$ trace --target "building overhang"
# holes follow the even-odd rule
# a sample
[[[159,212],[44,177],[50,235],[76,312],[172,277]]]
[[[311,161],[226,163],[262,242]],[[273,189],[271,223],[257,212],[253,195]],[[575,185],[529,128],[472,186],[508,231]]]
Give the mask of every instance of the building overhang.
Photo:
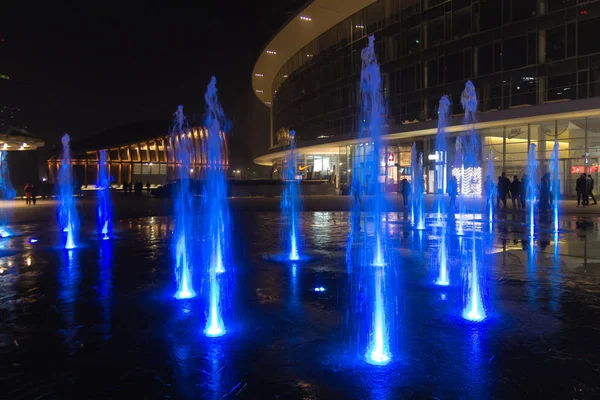
[[[10,126],[6,132],[0,132],[0,150],[5,151],[22,151],[35,150],[45,145],[44,141],[34,136],[29,132],[27,130]]]
[[[600,97],[591,99],[547,104],[541,106],[525,107],[478,114],[479,122],[466,125],[461,123],[461,116],[453,116],[445,130],[445,134],[455,134],[473,129],[480,130],[508,126],[546,123],[550,120],[573,120],[594,117],[600,117]],[[387,141],[407,139],[437,134],[437,121],[426,121],[424,122],[412,123],[396,126],[386,127],[387,134],[382,135],[382,141]],[[362,141],[357,138],[346,138],[342,137],[336,140],[325,143],[318,143],[310,142],[305,145],[299,144],[296,150],[299,154],[305,155],[316,154],[339,154],[339,148],[348,145],[358,144]],[[287,155],[288,150],[278,150],[255,158],[254,162],[259,165],[272,166],[275,161]]]
[[[290,58],[312,41],[339,23],[377,0],[314,0],[295,15],[275,34],[264,48],[255,64],[252,74],[252,84],[255,95],[266,105],[271,107],[273,94],[271,92],[272,84],[278,72]]]

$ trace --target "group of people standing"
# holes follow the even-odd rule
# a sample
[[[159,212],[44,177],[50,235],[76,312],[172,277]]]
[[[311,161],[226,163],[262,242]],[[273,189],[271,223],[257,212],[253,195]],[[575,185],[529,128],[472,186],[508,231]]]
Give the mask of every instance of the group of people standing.
[[[38,191],[37,187],[33,184],[27,183],[24,188],[24,192],[26,201],[26,205],[31,205],[31,204],[35,205],[37,200]]]
[[[495,184],[488,176],[484,183],[483,188],[486,201],[487,207],[491,207],[495,203],[497,209],[500,209],[501,203],[506,210],[508,198],[512,200],[512,205],[513,209],[526,209],[527,198],[529,187],[529,178],[525,173],[520,180],[517,175],[514,175],[512,181],[507,177],[504,171]],[[543,212],[552,208],[554,201],[554,195],[552,186],[550,173],[547,173],[542,176],[539,184],[533,187],[538,202],[537,206],[539,210]],[[594,181],[590,175],[582,174],[576,181],[577,201],[577,207],[588,205],[590,197],[594,205],[597,204],[593,191],[594,187]],[[455,209],[456,200],[459,190],[457,178],[453,175],[448,182],[446,192],[449,197],[449,207],[451,210]],[[403,202],[405,207],[409,205],[409,197],[412,191],[411,183],[405,178],[400,181],[399,190],[403,198]]]
[[[143,182],[139,181],[134,182],[136,183],[124,183],[123,186],[123,190],[126,194],[133,191],[134,192],[136,196],[142,196],[142,194],[144,187]],[[150,182],[146,182],[146,189],[149,196],[150,194]]]
[[[577,203],[577,207],[581,206],[584,207],[587,205],[590,205],[589,201],[590,197],[593,201],[593,204],[596,206],[597,202],[593,193],[594,185],[594,181],[590,175],[583,173],[576,181]]]
[[[525,173],[519,181],[518,175],[514,175],[511,182],[504,171],[500,177],[499,175],[497,185],[494,185],[488,178],[485,183],[486,197],[490,203],[493,202],[493,198],[494,192],[497,196],[496,201],[496,208],[500,208],[501,202],[505,210],[507,207],[507,200],[511,198],[513,209],[525,209],[526,205],[529,187],[529,178]],[[550,173],[546,173],[542,177],[539,184],[534,187],[539,210],[546,211],[552,207],[554,200],[554,196],[552,190],[551,178]]]
[[[498,176],[497,186],[488,177],[484,185],[486,197],[490,203],[493,202],[493,197],[496,193],[496,208],[500,209],[500,203],[502,203],[505,210],[507,207],[507,201],[509,197],[512,201],[513,209],[522,209],[526,207],[526,203],[528,179],[527,175],[523,175],[521,180],[519,180],[518,176],[514,174],[512,182],[507,176],[504,171],[501,176]]]

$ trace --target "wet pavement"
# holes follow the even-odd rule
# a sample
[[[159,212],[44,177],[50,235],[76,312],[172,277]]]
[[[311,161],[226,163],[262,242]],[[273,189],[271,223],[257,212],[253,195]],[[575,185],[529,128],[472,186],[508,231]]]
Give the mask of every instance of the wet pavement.
[[[116,221],[114,239],[98,242],[91,226],[84,226],[79,249],[68,251],[60,249],[57,229],[45,222],[13,225],[16,236],[0,241],[0,399],[167,399],[308,399],[551,398],[592,399],[600,397],[600,220],[596,217],[563,216],[558,241],[544,224],[533,242],[526,237],[527,226],[520,215],[499,218],[485,250],[489,256],[483,264],[488,318],[483,323],[470,323],[461,319],[460,256],[455,240],[450,244],[451,287],[441,288],[432,285],[438,269],[434,259],[439,241],[436,230],[414,231],[398,213],[389,213],[388,229],[397,260],[387,267],[397,272],[397,328],[392,363],[380,368],[364,363],[364,349],[357,348],[351,323],[355,310],[353,273],[346,266],[347,212],[304,212],[301,217],[305,260],[296,264],[277,262],[281,247],[279,212],[235,211],[234,222],[235,286],[230,288],[234,314],[228,317],[228,334],[220,338],[204,338],[205,306],[201,296],[187,301],[175,301],[170,247],[172,222],[167,216]],[[485,225],[475,223],[482,237]]]

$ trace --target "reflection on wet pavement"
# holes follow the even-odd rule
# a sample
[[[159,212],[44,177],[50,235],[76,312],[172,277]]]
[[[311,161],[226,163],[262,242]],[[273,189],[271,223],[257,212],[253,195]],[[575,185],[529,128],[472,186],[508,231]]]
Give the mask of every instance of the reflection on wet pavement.
[[[1,399],[67,398],[168,398],[205,399],[443,398],[598,398],[600,394],[598,340],[600,325],[600,219],[563,217],[558,238],[548,229],[529,241],[524,221],[508,215],[497,223],[487,251],[493,262],[484,266],[488,319],[482,324],[466,323],[461,318],[461,284],[460,263],[457,238],[449,239],[450,287],[434,286],[437,270],[435,255],[441,239],[435,229],[413,232],[401,213],[388,213],[387,224],[399,260],[396,266],[398,323],[397,353],[388,367],[367,366],[354,348],[353,316],[356,296],[361,296],[346,265],[347,212],[306,212],[301,215],[305,257],[297,263],[275,261],[282,250],[279,213],[240,213],[234,216],[234,246],[236,272],[235,321],[229,336],[210,339],[203,335],[205,305],[200,298],[181,301],[172,300],[174,289],[169,250],[173,225],[169,218],[149,218],[115,222],[113,241],[96,241],[92,227],[81,234],[82,247],[68,252],[59,248],[55,232],[46,232],[44,225],[18,225],[19,235],[0,241],[0,365]],[[465,228],[486,229],[476,216]]]

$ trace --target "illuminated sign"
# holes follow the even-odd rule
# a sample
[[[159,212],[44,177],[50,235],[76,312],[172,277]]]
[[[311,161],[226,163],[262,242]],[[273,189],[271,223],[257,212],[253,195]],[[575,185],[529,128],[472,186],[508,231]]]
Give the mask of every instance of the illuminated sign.
[[[572,166],[571,169],[571,173],[574,174],[579,174],[586,173],[585,168],[585,166]],[[589,173],[597,172],[599,171],[599,167],[597,166],[590,166],[589,169]]]

